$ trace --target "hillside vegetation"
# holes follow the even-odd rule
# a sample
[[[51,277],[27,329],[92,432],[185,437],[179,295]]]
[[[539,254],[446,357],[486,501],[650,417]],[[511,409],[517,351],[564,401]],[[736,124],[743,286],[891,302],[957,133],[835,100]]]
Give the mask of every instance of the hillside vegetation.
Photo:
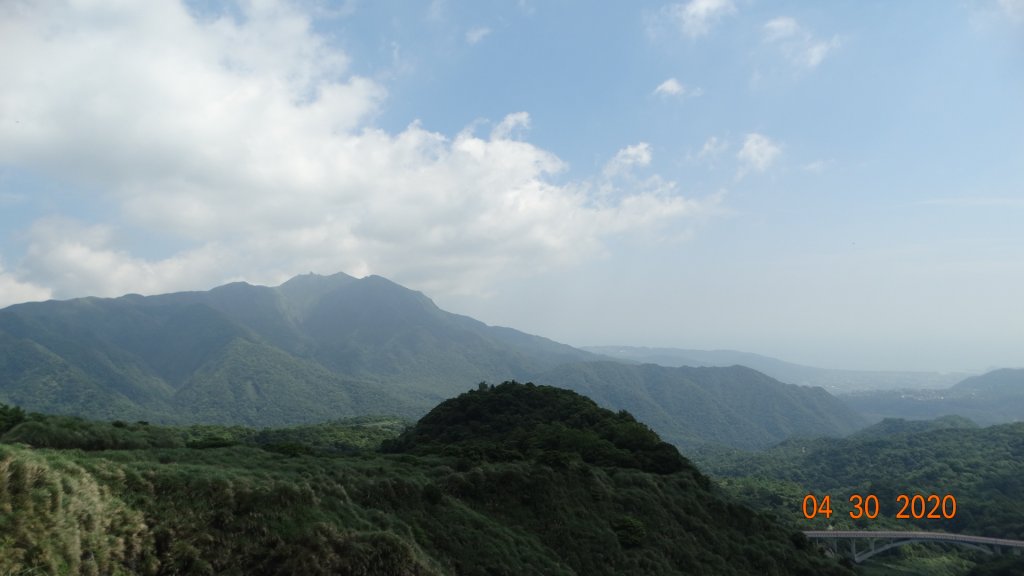
[[[24,428],[35,422],[52,431],[66,427],[68,419],[3,412],[10,427],[0,446],[0,468],[5,472],[0,494],[0,573],[87,574],[291,574],[500,575],[703,574],[850,575],[849,571],[822,557],[804,538],[721,496],[691,464],[628,414],[610,412],[567,390],[510,383],[484,387],[441,405],[388,445],[388,454],[369,451],[328,453],[302,441],[303,434],[290,433],[291,450],[252,440],[265,432],[219,427],[179,429],[140,424],[85,423],[76,435],[54,436],[50,448],[26,447]],[[87,438],[121,434],[115,444],[152,447],[127,449],[66,449],[103,444]],[[195,441],[196,437],[215,438],[220,434],[221,444]],[[333,433],[344,436],[344,426],[336,425]]]

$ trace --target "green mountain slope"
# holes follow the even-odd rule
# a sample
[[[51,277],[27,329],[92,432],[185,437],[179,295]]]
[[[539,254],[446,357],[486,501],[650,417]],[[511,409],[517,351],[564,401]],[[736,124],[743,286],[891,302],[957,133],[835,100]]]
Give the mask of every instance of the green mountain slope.
[[[187,292],[147,297],[132,295],[114,299],[91,298],[19,305],[0,310],[0,354],[9,359],[10,371],[0,372],[0,397],[32,409],[76,412],[78,394],[55,395],[64,398],[64,406],[13,391],[35,382],[66,381],[73,372],[83,387],[101,386],[115,407],[112,414],[145,414],[156,420],[180,420],[201,412],[218,422],[245,413],[242,423],[282,424],[283,420],[257,415],[288,411],[292,421],[308,421],[313,417],[296,417],[310,406],[311,395],[322,394],[316,414],[333,408],[340,415],[374,409],[403,414],[419,413],[472,382],[525,376],[568,360],[580,361],[593,355],[551,341],[505,328],[490,327],[469,318],[442,311],[426,297],[375,275],[359,280],[342,274],[331,276],[299,276],[276,288],[234,283],[205,292]],[[267,403],[271,397],[286,402],[289,395],[297,399],[291,406],[229,409],[225,402],[236,397],[244,402]],[[242,391],[258,365],[264,368],[258,394]],[[32,355],[49,357],[28,373],[13,366]],[[213,381],[234,388],[230,390],[212,390]],[[306,383],[290,390],[298,380]]]
[[[852,432],[863,425],[863,421],[845,405],[821,389],[784,384],[756,371],[740,366],[725,368],[668,368],[651,364],[637,366],[611,362],[594,362],[560,367],[535,378],[538,383],[555,383],[593,398],[603,405],[627,410],[649,424],[669,441],[681,446],[695,445],[709,442],[743,448],[764,448],[791,436],[839,436]]]
[[[474,391],[440,405],[390,447],[399,454],[363,453],[333,456],[285,455],[250,442],[216,448],[155,447],[154,441],[192,432],[151,426],[80,423],[69,441],[120,434],[124,445],[134,436],[154,447],[129,450],[47,450],[0,444],[0,467],[6,478],[0,490],[0,572],[58,574],[171,574],[552,575],[648,575],[671,574],[852,576],[852,572],[823,557],[804,537],[727,499],[671,447],[626,414],[614,414],[567,390],[510,383]],[[30,417],[2,438],[20,438],[19,429],[40,421],[50,431],[72,424],[57,417]]]
[[[27,407],[50,413],[89,413],[97,417],[141,416],[144,412],[132,400],[67,362],[62,358],[34,341],[15,337],[0,330],[0,373],[4,374],[0,380],[0,402]]]
[[[404,404],[379,387],[356,381],[348,381],[314,363],[304,362],[272,346],[244,339],[236,339],[196,370],[174,395],[173,402],[182,422],[257,425],[283,425],[304,422],[315,422],[356,415],[386,413],[413,417],[417,412],[416,408]]]

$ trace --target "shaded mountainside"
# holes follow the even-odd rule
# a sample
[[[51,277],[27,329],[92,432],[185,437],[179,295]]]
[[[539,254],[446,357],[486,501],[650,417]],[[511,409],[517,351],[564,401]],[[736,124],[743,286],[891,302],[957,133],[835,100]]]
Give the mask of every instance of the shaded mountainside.
[[[931,419],[946,415],[956,415],[967,418],[984,425],[997,424],[1024,420],[1024,369],[1001,369],[965,379],[950,388],[938,389],[865,392],[840,396],[842,400],[871,420],[887,418]]]
[[[305,438],[345,437],[346,425],[293,432],[272,430],[246,435],[243,429],[221,429],[228,441],[215,448],[189,448],[172,442],[197,430],[80,421],[74,434],[60,436],[59,428],[70,425],[67,417],[29,416],[0,439],[26,438],[18,431],[35,422],[53,438],[65,438],[79,448],[91,438],[118,437],[133,450],[65,450],[0,444],[0,468],[7,479],[0,487],[0,573],[459,575],[632,575],[671,574],[852,576],[852,572],[821,555],[803,536],[725,498],[675,450],[627,414],[609,412],[571,391],[509,383],[470,392],[437,407],[389,447],[394,453],[369,452],[315,456],[298,449]],[[283,436],[299,447],[287,453],[251,438]],[[11,411],[0,409],[0,423],[12,423]],[[199,435],[216,435],[217,427],[201,427]]]
[[[651,364],[631,365],[612,362],[594,362],[560,367],[534,378],[537,383],[556,384],[587,395],[603,405],[627,410],[649,424],[670,442],[680,446],[690,446],[709,442],[743,448],[764,448],[792,436],[839,436],[847,434],[863,426],[863,420],[845,405],[822,389],[785,384],[751,369],[740,366],[725,368],[668,368]]]
[[[724,367],[740,365],[755,369],[783,382],[801,385],[822,387],[832,393],[840,393],[861,390],[873,390],[915,388],[938,388],[950,386],[964,378],[965,374],[951,373],[896,371],[870,371],[831,369],[801,365],[753,353],[728,350],[704,350],[618,346],[583,347],[587,351],[620,359],[672,367],[688,366],[693,367]]]

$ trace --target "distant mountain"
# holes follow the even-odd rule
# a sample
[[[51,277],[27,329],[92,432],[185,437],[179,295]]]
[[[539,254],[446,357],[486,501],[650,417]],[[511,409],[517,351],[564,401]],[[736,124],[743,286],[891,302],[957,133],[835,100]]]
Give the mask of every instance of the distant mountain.
[[[1024,369],[1000,369],[981,375],[968,378],[949,388],[924,390],[868,391],[840,396],[842,400],[870,420],[888,418],[929,419],[947,415],[958,415],[983,425],[997,424],[1024,420]]]
[[[310,275],[296,277],[275,288],[237,282],[205,291],[113,298],[88,298],[17,305],[0,310],[0,401],[43,412],[168,423],[212,423],[281,426],[376,413],[417,418],[438,402],[486,381],[529,380],[588,393],[609,409],[628,409],[678,445],[712,442],[745,447],[765,446],[793,435],[842,435],[861,424],[855,416],[821,389],[784,385],[749,368],[672,369],[630,365],[543,338],[440,310],[428,297],[378,276],[357,279],[344,274]]]
[[[952,389],[958,393],[969,395],[975,395],[989,397],[1024,397],[1024,369],[999,369],[981,375],[968,378],[955,385]]]
[[[761,355],[731,350],[700,350],[669,348],[655,348],[620,346],[595,346],[581,348],[594,353],[631,361],[650,363],[671,367],[687,366],[704,367],[741,365],[755,369],[783,382],[808,386],[820,386],[832,393],[840,393],[864,390],[906,389],[913,388],[942,388],[950,386],[966,377],[966,373],[917,372],[907,371],[865,371],[830,369],[800,365]]]
[[[654,428],[663,437],[679,446],[692,446],[709,442],[743,448],[764,448],[792,436],[841,436],[857,430],[865,424],[864,420],[840,401],[822,389],[786,384],[746,367],[669,368],[652,364],[631,365],[615,362],[592,362],[584,364],[564,365],[535,377],[535,382],[569,388],[592,398],[602,405],[627,410]]]
[[[929,420],[908,420],[900,418],[886,418],[877,423],[862,429],[853,434],[849,438],[860,440],[884,438],[902,434],[915,434],[934,430],[955,429],[978,429],[978,425],[969,419],[959,416],[951,415]]]

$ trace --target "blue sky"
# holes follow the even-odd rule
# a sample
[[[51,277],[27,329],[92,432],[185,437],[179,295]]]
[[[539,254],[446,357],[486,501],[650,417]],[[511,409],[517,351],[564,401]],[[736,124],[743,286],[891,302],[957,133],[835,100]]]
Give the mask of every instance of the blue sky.
[[[699,0],[679,2],[367,2],[124,3],[112,1],[4,3],[0,13],[0,233],[0,306],[30,300],[208,288],[234,279],[272,285],[300,272],[380,274],[426,293],[446,309],[577,345],[616,344],[741,349],[814,365],[872,369],[976,370],[1024,364],[1024,5],[1021,0],[794,2]]]

